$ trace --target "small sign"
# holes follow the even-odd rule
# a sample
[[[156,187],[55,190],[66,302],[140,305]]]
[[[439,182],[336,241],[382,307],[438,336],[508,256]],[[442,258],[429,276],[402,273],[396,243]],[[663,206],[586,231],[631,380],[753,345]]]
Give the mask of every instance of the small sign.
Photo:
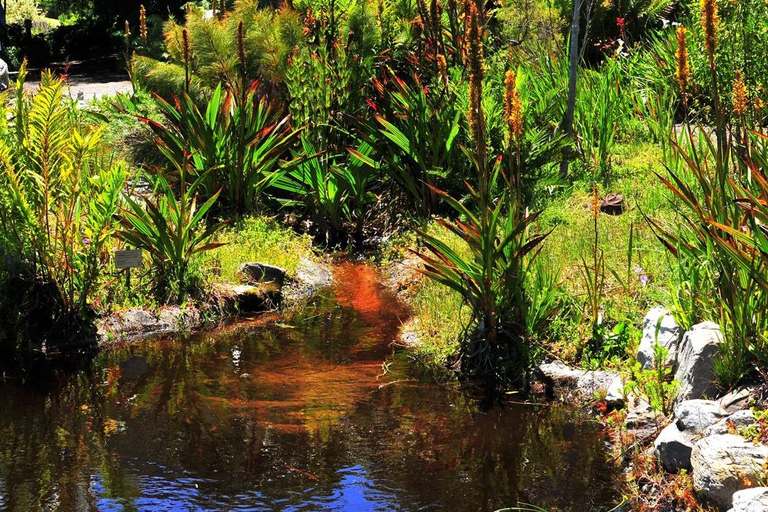
[[[141,250],[117,250],[115,253],[115,265],[117,269],[126,269],[142,267],[142,262],[143,258]]]

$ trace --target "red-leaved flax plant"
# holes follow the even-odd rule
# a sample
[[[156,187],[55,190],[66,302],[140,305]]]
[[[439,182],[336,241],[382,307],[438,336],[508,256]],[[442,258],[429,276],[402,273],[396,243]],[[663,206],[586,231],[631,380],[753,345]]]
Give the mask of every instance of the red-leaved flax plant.
[[[420,230],[420,237],[428,252],[419,255],[424,263],[423,273],[430,278],[458,292],[471,311],[471,319],[461,343],[461,368],[463,375],[482,380],[490,396],[500,386],[523,385],[527,383],[533,355],[533,330],[527,314],[531,305],[526,286],[526,276],[529,266],[546,234],[528,235],[528,230],[539,214],[526,214],[515,184],[502,179],[502,157],[489,162],[487,151],[485,118],[482,106],[484,67],[483,54],[483,25],[481,15],[475,3],[471,2],[468,9],[466,60],[470,83],[469,127],[474,148],[465,150],[477,169],[476,186],[466,183],[469,192],[467,201],[461,201],[438,189],[431,187],[455,213],[454,220],[438,219],[438,224],[466,243],[466,251],[456,251],[440,238]],[[508,77],[507,126],[511,145],[515,146],[522,136],[522,102],[514,89],[514,74]]]

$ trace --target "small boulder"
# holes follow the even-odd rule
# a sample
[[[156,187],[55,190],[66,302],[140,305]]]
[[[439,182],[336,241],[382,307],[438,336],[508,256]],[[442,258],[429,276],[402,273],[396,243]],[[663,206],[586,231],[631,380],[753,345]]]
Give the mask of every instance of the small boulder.
[[[597,395],[606,395],[606,400],[615,404],[623,400],[623,384],[620,376],[616,373],[605,371],[591,371],[571,368],[560,361],[549,362],[539,365],[538,372],[543,379],[547,383],[549,392],[557,398],[567,399],[574,395],[580,396],[584,398],[591,398]]]
[[[682,431],[677,428],[676,424],[672,423],[663,429],[654,442],[654,452],[659,459],[666,470],[671,472],[676,473],[683,469],[690,470],[691,466],[691,454],[694,446],[693,435]]]
[[[686,400],[699,399],[715,395],[717,390],[716,385],[716,377],[714,371],[714,361],[719,352],[719,346],[722,341],[722,336],[718,325],[711,322],[704,322],[696,325],[684,335],[678,352],[678,367],[674,378],[680,383],[680,387],[677,398],[678,403]]]
[[[9,87],[9,69],[7,63],[0,58],[0,92],[7,90]]]
[[[728,512],[768,512],[768,487],[756,487],[739,491],[733,494],[733,508]]]
[[[707,437],[700,440],[695,444],[691,454],[691,465],[693,476],[694,489],[698,496],[717,506],[721,510],[726,510],[731,507],[733,494],[740,490],[756,486],[763,473],[763,467],[768,461],[768,447],[752,443],[737,435],[726,434]]]
[[[286,270],[278,267],[257,262],[249,262],[241,265],[238,272],[245,282],[253,284],[262,283],[273,283],[278,287],[282,287],[284,283],[286,274]]]
[[[720,435],[729,433],[731,427],[736,429],[750,427],[755,421],[754,413],[750,410],[742,410],[734,413],[719,421],[705,430],[705,435]]]
[[[659,412],[654,410],[649,403],[642,401],[629,411],[625,419],[625,427],[628,429],[641,429],[656,422],[661,416]]]
[[[644,369],[651,369],[655,363],[654,348],[657,343],[668,350],[665,365],[676,366],[678,346],[684,332],[676,323],[670,311],[664,307],[658,306],[651,309],[644,318],[642,336],[637,355],[637,360]]]
[[[674,409],[675,424],[679,430],[688,432],[692,434],[701,434],[710,426],[714,424],[722,418],[727,416],[727,412],[715,401],[695,399],[697,400],[687,400],[680,403]]]
[[[740,387],[728,393],[719,399],[721,405],[727,412],[732,413],[747,408],[749,402],[751,398],[754,388],[750,387]]]

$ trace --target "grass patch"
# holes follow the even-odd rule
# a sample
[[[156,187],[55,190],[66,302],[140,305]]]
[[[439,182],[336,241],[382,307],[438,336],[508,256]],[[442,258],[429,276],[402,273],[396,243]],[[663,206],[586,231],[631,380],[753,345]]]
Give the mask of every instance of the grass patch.
[[[219,281],[230,282],[238,282],[237,270],[244,262],[260,262],[286,269],[289,275],[294,274],[300,262],[305,259],[318,259],[317,253],[313,250],[311,237],[299,234],[271,219],[263,217],[246,217],[228,226],[219,237],[226,245],[208,253],[201,254],[199,259],[204,278],[207,283]]]

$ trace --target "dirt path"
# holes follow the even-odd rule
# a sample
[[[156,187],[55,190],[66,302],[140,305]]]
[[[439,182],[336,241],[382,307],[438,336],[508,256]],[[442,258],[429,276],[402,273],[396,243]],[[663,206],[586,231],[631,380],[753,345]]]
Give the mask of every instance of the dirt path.
[[[65,88],[70,96],[75,99],[79,99],[88,102],[95,98],[99,98],[106,95],[113,95],[123,92],[131,92],[132,88],[131,83],[125,74],[113,73],[98,73],[100,74],[76,75],[71,75],[67,81],[68,86]],[[28,80],[25,87],[30,90],[34,90],[38,88],[40,84],[39,80]]]

